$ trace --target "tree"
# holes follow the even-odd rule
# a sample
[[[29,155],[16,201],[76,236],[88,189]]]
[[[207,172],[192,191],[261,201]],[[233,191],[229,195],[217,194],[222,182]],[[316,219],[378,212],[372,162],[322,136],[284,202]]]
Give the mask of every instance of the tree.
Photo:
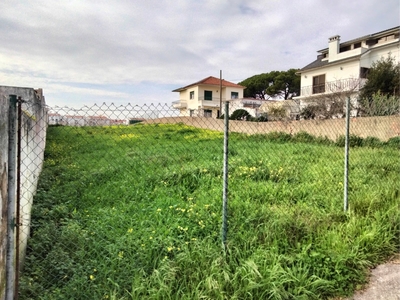
[[[389,55],[387,58],[382,57],[381,59],[373,63],[367,75],[367,80],[360,92],[359,103],[361,113],[368,115],[386,115],[395,113],[399,110],[391,109],[391,107],[396,107],[396,105],[393,106],[393,102],[399,101],[400,91],[399,92],[400,78],[400,65],[395,62],[394,58]]]
[[[273,72],[259,74],[246,79],[239,83],[239,84],[247,87],[244,91],[244,96],[247,97],[266,99],[273,97],[275,98],[277,97],[285,99],[289,99],[295,96],[300,94],[300,77],[296,75],[297,69],[290,69],[287,71],[271,71]]]

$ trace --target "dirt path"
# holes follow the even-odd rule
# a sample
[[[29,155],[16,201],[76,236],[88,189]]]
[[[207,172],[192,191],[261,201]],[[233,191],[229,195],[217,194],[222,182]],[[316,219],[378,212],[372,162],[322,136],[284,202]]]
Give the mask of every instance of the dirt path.
[[[400,300],[400,254],[397,254],[393,259],[386,263],[378,266],[371,270],[371,275],[369,284],[362,290],[358,291],[351,297],[345,300]]]

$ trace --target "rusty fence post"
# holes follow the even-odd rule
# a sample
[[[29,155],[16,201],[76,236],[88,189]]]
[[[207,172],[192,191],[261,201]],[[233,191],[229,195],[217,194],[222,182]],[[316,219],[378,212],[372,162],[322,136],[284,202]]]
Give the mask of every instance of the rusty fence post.
[[[15,284],[15,214],[16,182],[16,151],[17,147],[16,132],[17,114],[16,110],[17,106],[17,99],[16,95],[10,95],[9,98],[8,127],[8,166],[7,209],[7,242],[6,265],[6,287],[5,300],[14,300]]]

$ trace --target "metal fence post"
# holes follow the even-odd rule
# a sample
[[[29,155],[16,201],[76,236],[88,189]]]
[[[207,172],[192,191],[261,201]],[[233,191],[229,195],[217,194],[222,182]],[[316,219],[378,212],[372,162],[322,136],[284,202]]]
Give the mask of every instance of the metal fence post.
[[[345,146],[345,150],[344,171],[344,211],[347,212],[348,208],[348,176],[349,156],[349,143],[350,123],[350,97],[347,97],[346,104],[346,121]]]
[[[21,154],[22,126],[22,104],[23,100],[18,96],[17,103],[17,153],[16,168],[17,172],[16,177],[16,201],[15,224],[16,228],[15,241],[15,294],[14,299],[17,300],[18,298],[19,283],[20,267],[20,241],[21,219],[20,215],[21,207]]]
[[[16,126],[17,116],[16,109],[17,99],[16,95],[9,95],[9,112],[8,116],[9,120],[8,137],[8,184],[7,215],[7,243],[6,266],[6,289],[5,300],[14,300],[15,278],[15,226],[15,214],[16,182],[16,150],[17,146],[16,133]]]
[[[225,253],[227,249],[226,248],[227,234],[228,228],[227,228],[228,198],[227,200],[228,192],[228,150],[229,128],[229,102],[227,101],[225,102],[224,123],[224,142],[223,173],[223,195],[222,218],[222,227],[221,231],[222,237],[222,246]]]

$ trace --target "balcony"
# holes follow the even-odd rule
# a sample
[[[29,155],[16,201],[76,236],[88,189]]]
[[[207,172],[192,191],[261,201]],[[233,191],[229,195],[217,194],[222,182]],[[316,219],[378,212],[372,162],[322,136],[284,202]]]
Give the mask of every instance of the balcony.
[[[266,102],[266,100],[262,99],[240,99],[240,103],[243,107],[248,108],[259,108],[262,104]]]
[[[172,104],[173,108],[177,109],[194,108],[219,108],[221,104],[220,102],[221,100],[219,97],[213,97],[210,99],[203,97],[199,97],[195,99],[185,100],[181,100],[173,101]],[[233,99],[229,99],[233,106],[251,108],[258,108],[267,100],[255,99],[250,99],[237,98]],[[222,98],[222,105],[226,100],[226,98]]]
[[[203,97],[198,97],[198,98],[197,102],[199,107],[208,108],[219,108],[221,103],[220,102],[220,98],[218,97],[212,97],[211,99]],[[222,98],[222,102],[224,102],[226,98]],[[194,99],[190,100],[188,101],[197,101]]]
[[[358,92],[364,85],[367,79],[357,78],[349,78],[347,79],[339,80],[327,82],[323,84],[302,87],[301,90],[300,96],[294,98],[301,98],[308,97],[325,95],[329,94],[346,93]]]
[[[172,104],[173,108],[178,109],[179,109],[187,108],[187,101],[185,100],[176,100],[178,101],[173,101]]]

